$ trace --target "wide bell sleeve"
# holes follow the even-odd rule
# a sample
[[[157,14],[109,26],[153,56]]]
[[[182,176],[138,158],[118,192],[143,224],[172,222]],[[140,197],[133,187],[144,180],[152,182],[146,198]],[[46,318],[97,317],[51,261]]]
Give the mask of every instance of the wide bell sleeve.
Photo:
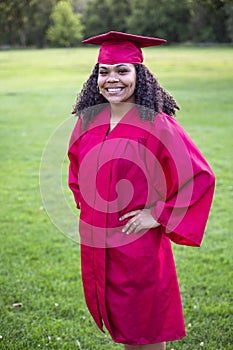
[[[153,129],[148,138],[147,148],[156,160],[153,164],[150,158],[148,165],[153,188],[157,196],[156,200],[152,205],[151,213],[155,220],[161,224],[161,230],[165,234],[174,242],[178,244],[192,246],[200,246],[202,241],[212,201],[214,191],[215,179],[214,175],[208,163],[188,135],[174,118],[162,113],[156,116]]]
[[[81,119],[79,119],[76,124],[71,136],[69,144],[68,155],[70,163],[69,162],[68,180],[68,184],[72,192],[76,203],[76,207],[81,210],[80,203],[80,190],[78,181],[78,177],[79,161],[78,163],[79,155],[79,144],[81,132]]]

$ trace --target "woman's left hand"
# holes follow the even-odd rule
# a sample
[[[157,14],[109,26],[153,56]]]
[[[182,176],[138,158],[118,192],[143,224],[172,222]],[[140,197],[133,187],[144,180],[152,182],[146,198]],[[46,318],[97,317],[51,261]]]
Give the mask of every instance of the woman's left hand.
[[[137,210],[127,213],[118,219],[121,221],[127,218],[132,217],[123,228],[122,231],[123,232],[127,234],[136,233],[140,232],[142,230],[153,228],[160,226],[160,224],[155,220],[151,214],[151,210],[149,209],[145,209],[141,210]]]

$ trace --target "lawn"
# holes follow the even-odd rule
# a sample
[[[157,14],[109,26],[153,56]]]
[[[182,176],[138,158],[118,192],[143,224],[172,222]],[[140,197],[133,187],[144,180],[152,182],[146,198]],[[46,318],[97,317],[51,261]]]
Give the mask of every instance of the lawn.
[[[69,118],[77,93],[88,76],[95,62],[97,52],[95,48],[70,49],[0,51],[0,114],[1,136],[0,183],[1,197],[0,242],[0,349],[20,350],[51,349],[113,350],[122,349],[121,345],[112,343],[109,336],[98,331],[87,310],[82,290],[78,243],[70,239],[53,224],[47,214],[41,198],[39,184],[39,170],[44,148],[55,131]],[[228,350],[232,349],[233,308],[232,303],[232,249],[233,245],[232,224],[232,148],[233,144],[232,111],[233,56],[231,47],[162,47],[145,49],[145,63],[156,75],[161,83],[176,99],[182,108],[177,117],[211,164],[217,178],[216,192],[203,243],[200,249],[173,245],[184,309],[188,336],[178,342],[168,343],[167,350]],[[63,189],[74,216],[74,207],[71,194],[66,187],[66,170],[68,163],[66,158],[62,163]],[[64,139],[61,143],[63,152],[68,142],[68,134],[64,133]],[[69,221],[60,209],[60,220],[63,224]],[[22,302],[22,306],[13,306]]]

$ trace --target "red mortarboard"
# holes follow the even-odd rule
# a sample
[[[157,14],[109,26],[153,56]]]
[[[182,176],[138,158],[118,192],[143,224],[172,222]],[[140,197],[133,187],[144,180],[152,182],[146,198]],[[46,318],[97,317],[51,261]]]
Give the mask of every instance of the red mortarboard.
[[[114,31],[110,31],[110,32],[96,36],[92,37],[82,41],[83,43],[88,44],[101,45],[98,58],[98,63],[111,64],[124,63],[141,64],[143,61],[143,55],[141,49],[142,47],[156,46],[162,44],[166,42],[166,40],[158,38],[141,36],[119,32]]]

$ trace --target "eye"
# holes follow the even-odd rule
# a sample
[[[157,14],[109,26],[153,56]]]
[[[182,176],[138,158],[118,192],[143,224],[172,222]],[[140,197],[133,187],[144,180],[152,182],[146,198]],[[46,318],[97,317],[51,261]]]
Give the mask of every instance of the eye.
[[[124,74],[128,73],[128,70],[124,68],[120,69],[119,69],[118,73],[120,74]]]
[[[107,71],[101,70],[100,72],[99,70],[99,75],[107,75],[109,73]]]

